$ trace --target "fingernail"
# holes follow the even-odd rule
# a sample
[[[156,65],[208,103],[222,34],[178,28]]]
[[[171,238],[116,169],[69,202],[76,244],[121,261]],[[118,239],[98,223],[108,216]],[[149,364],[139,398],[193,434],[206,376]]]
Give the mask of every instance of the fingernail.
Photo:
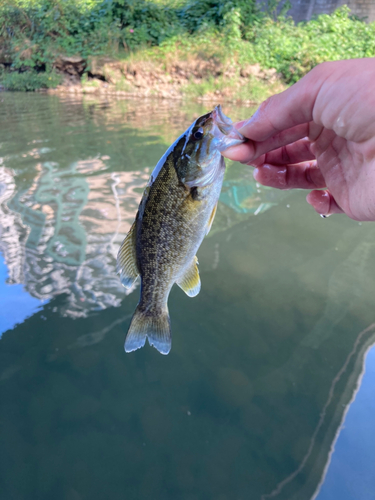
[[[323,190],[313,190],[307,195],[306,199],[309,204],[312,205],[316,212],[320,215],[324,215],[327,217],[330,210],[330,196],[328,192]]]
[[[255,120],[257,119],[259,112],[258,114],[258,109],[250,118],[241,122],[239,122],[241,125],[238,129],[241,133],[241,129],[245,128]]]
[[[244,120],[239,122],[234,123],[234,127],[238,130],[244,126],[244,125],[247,121],[248,120]]]

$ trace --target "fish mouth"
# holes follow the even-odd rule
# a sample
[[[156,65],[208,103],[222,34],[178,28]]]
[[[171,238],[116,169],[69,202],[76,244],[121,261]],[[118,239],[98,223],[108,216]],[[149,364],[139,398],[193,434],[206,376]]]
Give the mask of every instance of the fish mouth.
[[[217,127],[218,131],[225,136],[226,147],[229,147],[229,142],[231,146],[237,145],[242,143],[246,140],[244,136],[233,126],[232,120],[223,113],[222,109],[220,104],[214,108],[211,114],[213,125]]]
[[[232,127],[232,120],[223,113],[222,109],[220,104],[214,108],[214,109],[211,114],[211,116],[213,121],[226,136],[228,132],[229,132]]]

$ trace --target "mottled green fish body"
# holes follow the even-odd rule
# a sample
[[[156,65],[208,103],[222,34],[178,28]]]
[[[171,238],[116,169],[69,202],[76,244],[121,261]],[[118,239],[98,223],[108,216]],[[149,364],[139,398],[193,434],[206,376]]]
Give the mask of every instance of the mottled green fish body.
[[[139,275],[141,279],[141,294],[139,303],[133,316],[125,342],[125,351],[130,352],[144,346],[146,340],[163,354],[168,354],[171,347],[171,332],[167,301],[172,286],[175,282],[191,297],[198,294],[201,286],[197,264],[196,253],[204,237],[208,232],[213,221],[225,171],[225,163],[220,151],[230,146],[243,142],[243,138],[218,106],[212,112],[197,119],[167,151],[158,163],[151,176],[142,198],[136,218],[118,253],[117,264],[123,286],[129,288]]]

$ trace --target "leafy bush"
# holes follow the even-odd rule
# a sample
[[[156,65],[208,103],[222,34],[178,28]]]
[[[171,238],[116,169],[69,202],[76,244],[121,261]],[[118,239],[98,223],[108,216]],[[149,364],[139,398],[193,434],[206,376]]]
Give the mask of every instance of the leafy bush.
[[[2,84],[7,90],[20,91],[32,91],[43,88],[53,88],[61,83],[61,76],[54,72],[49,73],[45,72],[38,73],[35,71],[28,71],[24,72],[4,72],[2,76]]]
[[[311,21],[296,24],[279,10],[279,0],[269,0],[269,12],[262,12],[258,9],[256,0],[8,0],[0,2],[0,56],[5,54],[11,58],[13,68],[21,70],[51,71],[58,54],[83,56],[105,54],[112,55],[125,47],[127,53],[142,50],[155,46],[154,53],[164,56],[178,45],[185,46],[185,51],[191,50],[200,57],[210,57],[215,52],[220,54],[220,58],[235,61],[241,66],[258,62],[263,67],[276,69],[289,84],[296,81],[314,66],[322,61],[356,57],[375,56],[375,23],[367,24],[357,18],[351,17],[349,9],[344,6],[331,15],[322,15]],[[33,82],[36,74],[31,72],[29,78]],[[9,74],[7,78],[18,78]],[[288,7],[285,2],[283,9]]]
[[[245,26],[236,20],[241,36],[235,36],[234,21],[229,33],[224,30],[216,30],[212,26],[183,37],[176,37],[165,40],[158,49],[152,51],[155,56],[167,57],[172,54],[185,59],[189,56],[211,59],[215,58],[222,62],[231,61],[241,68],[258,62],[262,68],[275,68],[288,84],[295,82],[316,65],[323,61],[367,57],[375,57],[375,22],[368,24],[350,15],[349,9],[344,6],[330,15],[321,15],[311,21],[294,24],[293,20],[282,15],[275,18],[268,16],[255,18],[251,25]],[[145,51],[138,57],[146,57]],[[234,11],[230,11],[234,16]]]
[[[190,33],[207,29],[212,29],[213,27],[236,32],[240,36],[245,28],[250,25],[257,19],[263,17],[254,0],[233,0],[229,1],[221,0],[193,0],[182,6],[178,11],[178,15],[181,25]]]
[[[57,53],[86,55],[107,52],[112,48],[119,45],[132,50],[145,45],[159,45],[165,40],[176,36],[215,28],[233,36],[241,37],[245,27],[253,22],[260,14],[256,6],[255,0],[196,0],[184,2],[139,0],[8,0],[0,5],[0,43],[8,44],[13,55],[15,67],[28,66],[32,67],[51,62]]]
[[[346,5],[329,15],[321,15],[309,22],[302,22],[295,26],[291,19],[281,17],[275,21],[268,19],[249,28],[246,37],[252,44],[252,50],[251,57],[264,67],[277,69],[289,83],[295,82],[316,65],[324,61],[354,58],[375,57],[375,23],[367,24],[357,18],[350,16],[350,10]]]
[[[79,54],[85,57],[91,53],[103,53],[116,31],[110,14],[101,3],[93,0],[8,0],[4,3],[0,3],[0,44],[6,45],[13,56],[13,67],[35,67],[52,63],[57,54],[62,53],[68,55]]]
[[[103,4],[118,27],[119,29],[119,41],[128,49],[133,49],[145,45],[159,45],[162,41],[175,35],[181,31],[181,27],[179,21],[176,10],[169,5],[163,5],[145,0],[104,0]]]

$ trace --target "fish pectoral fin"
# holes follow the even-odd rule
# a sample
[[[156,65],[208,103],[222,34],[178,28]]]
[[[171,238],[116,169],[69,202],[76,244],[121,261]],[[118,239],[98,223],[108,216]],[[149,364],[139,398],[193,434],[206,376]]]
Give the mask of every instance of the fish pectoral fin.
[[[117,257],[117,265],[116,270],[120,277],[122,283],[125,288],[130,288],[139,275],[139,271],[137,266],[136,259],[135,239],[136,235],[136,221],[134,221],[133,225],[132,225],[119,250]]]
[[[213,209],[209,220],[206,228],[206,232],[205,234],[207,235],[211,229],[215,216],[217,209],[217,203],[216,203]]]
[[[201,283],[198,269],[197,265],[198,261],[197,257],[195,256],[191,264],[187,269],[184,275],[177,281],[177,285],[190,297],[196,296],[200,291],[201,287]]]

